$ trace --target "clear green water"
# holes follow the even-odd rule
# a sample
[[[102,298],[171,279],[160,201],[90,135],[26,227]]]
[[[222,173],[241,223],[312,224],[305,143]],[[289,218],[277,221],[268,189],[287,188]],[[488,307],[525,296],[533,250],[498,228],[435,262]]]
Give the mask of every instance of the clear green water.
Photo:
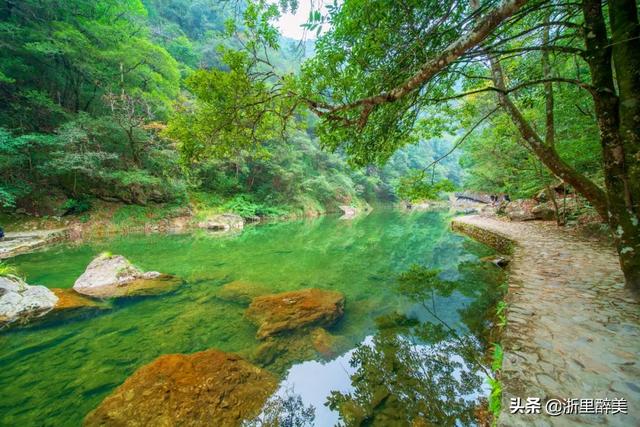
[[[478,259],[492,253],[490,249],[449,231],[448,216],[436,212],[407,213],[391,210],[380,210],[351,222],[328,217],[315,220],[263,225],[248,228],[240,235],[220,238],[204,234],[127,236],[72,246],[61,245],[42,252],[17,257],[12,262],[27,276],[28,282],[53,287],[70,287],[94,256],[106,250],[123,255],[141,268],[180,276],[187,282],[175,292],[159,296],[112,301],[111,309],[25,328],[16,328],[0,333],[0,426],[79,426],[84,416],[140,366],[165,353],[189,353],[212,348],[248,355],[259,343],[255,338],[255,328],[243,316],[244,306],[216,298],[221,286],[233,280],[243,280],[268,285],[276,292],[311,287],[338,290],[347,296],[344,318],[329,330],[352,348],[363,341],[389,336],[378,318],[392,315],[424,322],[433,318],[415,298],[407,298],[399,289],[397,276],[415,264],[441,270],[440,277],[454,287],[435,296],[427,302],[449,326],[462,333],[482,339],[496,286],[501,280],[500,272],[492,265]],[[315,361],[288,353],[272,366],[265,366],[300,390],[312,388],[314,379],[304,368]],[[324,388],[351,389],[344,366],[353,351],[340,355],[342,363],[320,362],[327,372]],[[315,424],[324,425],[337,419],[337,412],[317,405],[303,395],[305,403],[314,403],[318,411]],[[415,337],[407,328],[403,334]]]

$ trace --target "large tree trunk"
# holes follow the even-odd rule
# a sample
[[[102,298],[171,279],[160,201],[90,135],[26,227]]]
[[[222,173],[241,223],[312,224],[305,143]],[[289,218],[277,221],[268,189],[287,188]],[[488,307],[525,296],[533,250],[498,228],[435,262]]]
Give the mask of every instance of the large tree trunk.
[[[527,143],[544,164],[555,174],[570,184],[589,201],[610,226],[627,288],[640,293],[640,219],[638,203],[640,196],[640,181],[638,177],[640,163],[640,59],[638,54],[640,47],[637,11],[634,1],[620,0],[610,6],[613,40],[608,39],[600,0],[584,0],[583,5],[585,29],[586,60],[590,68],[592,84],[595,88],[593,96],[603,155],[606,192],[561,159],[552,144],[545,143],[525,118],[506,93],[498,92],[499,101]],[[500,61],[492,56],[490,60],[494,85],[504,91],[506,87]],[[612,67],[612,56],[615,63],[617,87],[620,92],[617,96]]]
[[[640,59],[638,54],[640,47],[637,10],[634,0],[618,0],[609,3],[613,40],[608,40],[601,0],[586,0],[582,3],[585,22],[585,43],[587,50],[585,57],[590,68],[592,83],[596,90],[594,97],[595,111],[600,132],[603,155],[605,183],[607,191],[607,218],[614,237],[627,287],[640,293],[640,230],[638,201],[640,197],[638,170],[640,163],[638,147],[640,140]],[[619,97],[616,95],[612,67],[612,56],[615,63]]]

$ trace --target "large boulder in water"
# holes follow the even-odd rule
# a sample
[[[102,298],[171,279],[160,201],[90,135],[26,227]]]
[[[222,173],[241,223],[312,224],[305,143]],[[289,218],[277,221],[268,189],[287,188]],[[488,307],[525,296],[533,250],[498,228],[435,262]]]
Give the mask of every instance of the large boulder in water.
[[[338,292],[315,289],[307,289],[299,291],[295,291],[255,297],[244,314],[258,326],[257,338],[264,339],[284,331],[293,331],[304,327],[315,326],[326,326],[330,325],[343,315],[344,307],[344,295]]]
[[[0,326],[15,322],[24,322],[32,318],[41,316],[52,310],[58,301],[58,297],[50,290],[44,286],[35,286],[29,285],[19,278],[14,276],[2,276],[0,279]]]
[[[172,289],[182,282],[176,277],[155,272],[143,272],[136,268],[124,257],[120,255],[113,255],[105,253],[100,255],[89,264],[85,271],[76,281],[73,288],[76,292],[93,297],[102,298],[158,294]]]
[[[147,365],[141,367],[85,418],[84,426],[174,426],[178,425],[199,426],[239,426],[243,420],[251,419],[258,415],[265,401],[277,388],[277,380],[272,374],[251,364],[238,356],[213,349],[189,355],[177,354],[164,355]]]

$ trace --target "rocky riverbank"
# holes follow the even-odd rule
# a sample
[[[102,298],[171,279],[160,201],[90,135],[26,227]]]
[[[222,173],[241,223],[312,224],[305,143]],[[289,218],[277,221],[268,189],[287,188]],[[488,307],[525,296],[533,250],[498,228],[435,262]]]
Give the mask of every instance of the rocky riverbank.
[[[63,241],[68,238],[68,233],[67,229],[61,228],[60,229],[44,230],[40,230],[25,232],[18,232],[6,233],[4,239],[0,240],[0,260],[9,258],[23,253],[27,253],[33,251],[51,244]]]
[[[90,217],[44,217],[40,218],[32,217],[18,221],[14,219],[8,228],[5,220],[0,225],[13,231],[8,231],[4,239],[0,240],[0,260],[37,250],[49,245],[65,241],[79,241],[113,235],[129,234],[174,233],[187,233],[200,230],[210,233],[226,234],[239,232],[250,224],[297,219],[301,217],[295,214],[279,217],[262,217],[256,216],[244,217],[232,212],[220,212],[184,207],[168,208],[159,206],[156,212],[143,207],[145,215],[133,214],[129,212],[125,215],[120,212],[132,206],[102,203]],[[345,205],[339,207],[344,219],[353,219],[372,210],[368,204],[361,203],[356,206]],[[303,212],[303,217],[316,217],[324,213],[316,211]]]

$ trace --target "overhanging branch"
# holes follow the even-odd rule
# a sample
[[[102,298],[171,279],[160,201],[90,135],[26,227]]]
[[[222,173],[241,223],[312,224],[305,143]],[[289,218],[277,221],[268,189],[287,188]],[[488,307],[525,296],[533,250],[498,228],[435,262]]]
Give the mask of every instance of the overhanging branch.
[[[313,105],[308,104],[315,113],[324,118],[333,119],[340,117],[337,113],[355,109],[362,108],[360,119],[356,123],[360,126],[366,124],[368,116],[375,107],[382,104],[393,102],[420,88],[438,73],[455,61],[470,49],[478,45],[488,37],[500,24],[513,15],[526,4],[527,0],[504,0],[501,5],[480,19],[470,34],[462,36],[452,43],[437,56],[423,64],[419,71],[400,85],[388,91],[383,92],[377,95],[363,98],[346,104],[338,105],[321,105],[317,103]]]

